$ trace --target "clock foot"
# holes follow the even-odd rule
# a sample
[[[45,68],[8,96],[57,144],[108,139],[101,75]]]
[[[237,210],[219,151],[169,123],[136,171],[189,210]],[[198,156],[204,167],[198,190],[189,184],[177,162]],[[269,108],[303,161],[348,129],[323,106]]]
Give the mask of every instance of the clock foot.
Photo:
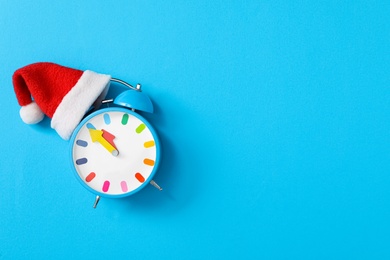
[[[93,208],[97,208],[96,207],[100,199],[100,196],[96,196],[95,201],[93,207]]]
[[[150,184],[159,190],[162,191],[162,189],[153,179],[152,181],[151,179]]]

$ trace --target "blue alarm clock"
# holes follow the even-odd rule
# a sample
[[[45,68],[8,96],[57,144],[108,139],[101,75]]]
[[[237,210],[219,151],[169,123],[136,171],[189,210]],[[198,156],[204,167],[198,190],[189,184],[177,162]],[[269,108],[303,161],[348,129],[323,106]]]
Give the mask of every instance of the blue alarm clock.
[[[111,81],[130,87],[115,98],[101,102],[108,104],[113,102],[114,106],[100,109],[90,114],[83,119],[73,133],[70,140],[70,157],[71,165],[76,177],[85,188],[96,195],[94,209],[101,197],[117,198],[129,196],[139,191],[149,183],[162,191],[161,187],[152,179],[159,167],[161,150],[159,140],[156,132],[152,126],[146,119],[136,112],[138,110],[153,113],[153,105],[149,97],[141,91],[141,87],[139,83],[136,88],[121,80],[112,78]]]

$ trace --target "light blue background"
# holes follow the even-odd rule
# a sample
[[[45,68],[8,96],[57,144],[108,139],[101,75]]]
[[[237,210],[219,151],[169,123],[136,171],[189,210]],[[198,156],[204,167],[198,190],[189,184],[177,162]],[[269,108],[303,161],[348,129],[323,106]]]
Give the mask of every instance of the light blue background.
[[[1,158],[0,165],[0,259],[313,259],[389,259],[390,205],[390,119],[389,115],[390,85],[390,1],[76,1],[2,1],[0,11]],[[37,61],[51,61],[67,66],[110,74],[134,84],[139,81],[156,106],[156,113],[147,117],[159,133],[164,151],[161,168],[154,179],[165,189],[162,193],[150,186],[127,199],[102,199],[97,209],[92,208],[94,196],[83,188],[73,176],[68,159],[68,142],[64,141],[52,130],[48,119],[35,126],[25,125],[21,120],[11,81],[12,74],[18,68]]]

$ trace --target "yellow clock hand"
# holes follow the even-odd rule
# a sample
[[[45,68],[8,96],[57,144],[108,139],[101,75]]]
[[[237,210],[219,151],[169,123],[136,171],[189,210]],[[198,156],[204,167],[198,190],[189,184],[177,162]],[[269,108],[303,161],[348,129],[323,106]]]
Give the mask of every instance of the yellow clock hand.
[[[107,131],[103,130],[89,129],[89,131],[91,138],[92,142],[98,142],[108,151],[114,156],[118,156],[119,153],[117,149],[107,140],[103,137],[103,134]],[[112,134],[111,137],[114,137]]]

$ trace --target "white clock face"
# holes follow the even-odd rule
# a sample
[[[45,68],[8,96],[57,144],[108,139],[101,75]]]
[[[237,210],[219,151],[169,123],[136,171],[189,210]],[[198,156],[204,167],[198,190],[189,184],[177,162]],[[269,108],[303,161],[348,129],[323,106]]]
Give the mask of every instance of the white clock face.
[[[76,134],[73,138],[72,159],[74,167],[82,183],[100,195],[113,196],[127,196],[139,189],[148,182],[150,182],[158,163],[158,141],[154,132],[143,118],[125,109],[106,109],[100,111],[92,117],[87,117],[87,121],[83,121]]]

